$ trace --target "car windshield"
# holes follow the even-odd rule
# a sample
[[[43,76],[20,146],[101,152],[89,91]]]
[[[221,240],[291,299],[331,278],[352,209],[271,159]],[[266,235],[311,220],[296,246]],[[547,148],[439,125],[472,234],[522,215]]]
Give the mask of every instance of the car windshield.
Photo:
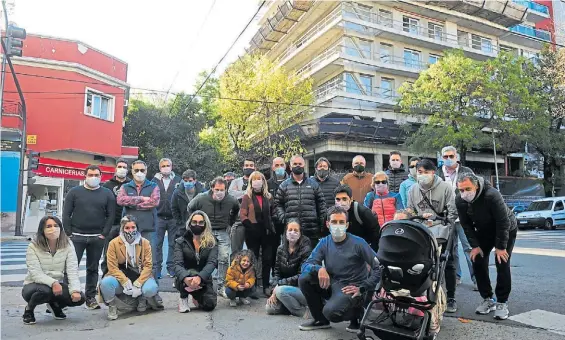
[[[538,211],[549,210],[552,208],[553,202],[554,201],[539,201],[535,202],[532,202],[526,211]]]

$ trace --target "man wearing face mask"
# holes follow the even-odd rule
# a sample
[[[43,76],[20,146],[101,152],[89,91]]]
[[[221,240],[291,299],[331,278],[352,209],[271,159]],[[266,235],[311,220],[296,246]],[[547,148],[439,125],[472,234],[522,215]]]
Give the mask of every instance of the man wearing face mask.
[[[399,193],[394,193],[389,191],[389,178],[386,173],[381,171],[382,172],[377,172],[373,178],[374,184],[373,191],[368,193],[364,201],[364,206],[370,209],[378,218],[380,226],[383,226],[385,223],[394,219],[395,212],[404,208]]]
[[[315,166],[316,170],[315,172],[315,176],[311,176],[319,185],[322,192],[323,192],[326,204],[326,207],[332,206],[335,202],[334,190],[340,183],[335,177],[330,176],[331,164],[327,158],[322,157],[317,160]]]
[[[98,282],[98,269],[105,243],[105,239],[109,234],[115,218],[116,199],[110,190],[100,186],[101,170],[97,165],[89,165],[85,171],[86,176],[84,185],[72,188],[65,197],[63,211],[63,224],[66,234],[71,237],[76,253],[79,264],[86,249],[86,281],[85,292],[87,309],[100,309],[96,299],[96,286]]]
[[[334,190],[335,200],[335,205],[344,208],[348,213],[348,232],[356,236],[363,238],[372,248],[376,253],[378,249],[378,241],[380,237],[380,227],[377,219],[370,209],[357,202],[352,199],[352,192],[348,185],[340,185]]]
[[[243,166],[243,176],[235,179],[232,181],[229,187],[228,193],[235,198],[241,202],[241,200],[247,189],[248,184],[249,180],[249,176],[256,170],[255,163],[253,160],[245,159]]]
[[[408,204],[408,208],[425,218],[432,218],[439,215],[446,217],[453,223],[457,218],[457,211],[455,205],[455,197],[451,186],[436,175],[437,168],[431,160],[427,159],[423,159],[417,165],[417,178],[418,184],[412,186],[409,193]],[[445,270],[445,274],[447,293],[447,305],[446,312],[454,314],[457,310],[457,304],[455,299],[456,283],[456,268],[453,256],[449,256]],[[443,223],[440,221],[433,221],[432,225]],[[454,248],[454,244],[449,252],[453,254]],[[442,252],[446,250],[444,245]]]
[[[408,194],[410,189],[413,185],[417,183],[417,178],[416,180],[417,174],[416,167],[417,163],[421,160],[419,157],[412,157],[409,161],[409,173],[408,178],[401,183],[399,192],[403,206],[406,207],[408,203]]]
[[[316,245],[321,235],[325,217],[326,208],[324,196],[317,182],[311,178],[306,177],[304,173],[304,168],[305,162],[303,157],[296,155],[291,158],[290,164],[292,171],[292,176],[280,185],[276,195],[274,204],[276,217],[280,223],[286,223],[291,219],[295,219],[299,220],[303,234],[310,239],[312,246]]]
[[[391,151],[389,161],[390,165],[386,171],[386,173],[389,178],[389,182],[388,186],[390,192],[399,193],[401,183],[408,178],[408,173],[404,167],[402,163],[401,154],[399,151]]]
[[[189,216],[188,209],[188,205],[193,198],[204,191],[204,187],[196,178],[196,171],[188,169],[182,175],[182,180],[176,187],[171,200],[171,210],[179,232],[176,237],[181,237],[185,231],[185,226]]]
[[[226,181],[221,177],[217,177],[211,183],[211,188],[208,192],[199,194],[188,203],[189,215],[199,210],[205,212],[209,217],[212,228],[212,232],[217,240],[219,254],[218,255],[218,295],[227,298],[224,289],[224,284],[227,270],[229,265],[230,243],[230,236],[228,230],[234,223],[239,213],[239,202],[232,196],[227,194]]]
[[[172,213],[171,207],[172,197],[174,191],[177,185],[181,182],[181,178],[172,171],[172,161],[168,158],[162,158],[159,163],[160,172],[155,175],[152,181],[157,184],[160,190],[160,201],[157,210],[157,216],[158,218],[155,238],[155,254],[156,264],[154,261],[155,273],[157,279],[161,277],[163,257],[163,246],[165,234],[167,232],[168,242],[167,270],[170,277],[174,277],[174,265],[173,260],[174,244],[178,231],[177,225]]]
[[[116,199],[122,185],[132,180],[127,176],[128,172],[128,165],[123,159],[119,159],[116,163],[116,167],[115,176],[102,185],[112,191]],[[119,235],[120,229],[120,220],[121,222],[123,208],[116,203],[115,218],[111,230],[108,236],[105,240],[105,245],[103,255],[103,261],[101,264],[102,273],[107,270],[107,264],[106,253],[109,244],[113,239]]]
[[[273,159],[271,169],[272,171],[270,179],[267,182],[269,192],[274,199],[281,183],[288,178],[286,171],[286,163],[283,157],[277,157]],[[273,237],[272,257],[273,261],[272,266],[273,270],[272,272],[272,276],[275,277],[274,269],[275,265],[276,253],[278,248],[281,243],[285,227],[284,221],[280,221],[273,215],[273,222],[275,229],[275,234]]]
[[[500,192],[494,188],[482,178],[470,173],[460,172],[457,182],[459,192],[456,199],[456,204],[462,226],[472,248],[470,256],[472,261],[477,285],[483,301],[476,309],[476,313],[484,315],[494,311],[494,318],[501,320],[507,319],[509,315],[507,302],[511,291],[511,281],[510,260],[517,233],[517,222],[515,216],[506,205]],[[495,253],[495,262],[497,273],[497,281],[495,291],[496,303],[493,299],[493,293],[489,275],[489,264],[490,254],[494,247]]]
[[[458,156],[456,148],[452,146],[447,146],[442,149],[441,155],[442,154],[443,165],[439,173],[439,177],[452,186],[455,196],[457,193],[457,178],[459,173],[474,173],[470,168],[462,166],[458,161]],[[460,222],[458,219],[455,223],[455,230],[456,236],[460,241],[466,258],[470,276],[473,282],[475,291],[477,288],[472,262],[470,258],[471,247],[466,237]],[[459,250],[458,242],[455,242],[454,260],[457,268],[457,280],[458,284],[461,283],[462,272],[459,257],[458,248]]]
[[[352,162],[353,172],[346,175],[342,178],[341,184],[346,184],[352,189],[353,199],[358,202],[363,202],[368,192],[370,192],[372,188],[373,183],[372,179],[373,175],[370,173],[365,171],[366,169],[366,161],[364,157],[360,155],[354,157]]]
[[[322,238],[302,267],[302,273],[299,279],[299,286],[307,302],[313,320],[301,325],[300,329],[305,331],[321,329],[330,327],[330,322],[336,323],[349,320],[350,324],[346,329],[350,332],[356,333],[359,329],[359,322],[363,312],[363,299],[371,296],[380,278],[380,269],[376,254],[367,243],[361,238],[346,232],[348,227],[346,210],[339,206],[332,206],[328,211],[327,225],[332,235]],[[326,300],[325,305],[322,300]]]

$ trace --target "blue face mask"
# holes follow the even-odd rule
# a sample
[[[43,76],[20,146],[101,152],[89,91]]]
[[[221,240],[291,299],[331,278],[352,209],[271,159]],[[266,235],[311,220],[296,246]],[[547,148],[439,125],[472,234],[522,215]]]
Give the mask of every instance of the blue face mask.
[[[443,165],[445,165],[447,167],[451,167],[455,164],[455,160],[450,158],[447,159],[443,161]]]
[[[285,174],[285,169],[281,167],[276,169],[275,168],[275,172],[276,176],[281,177],[283,177]]]
[[[195,183],[193,182],[189,182],[183,181],[184,188],[189,190],[194,188],[195,187]]]

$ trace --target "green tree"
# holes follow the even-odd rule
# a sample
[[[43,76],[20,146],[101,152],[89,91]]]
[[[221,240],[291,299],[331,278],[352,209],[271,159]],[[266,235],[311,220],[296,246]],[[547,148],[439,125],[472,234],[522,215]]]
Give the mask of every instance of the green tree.
[[[407,141],[408,146],[415,151],[426,152],[436,151],[449,144],[456,145],[464,164],[468,150],[492,145],[492,136],[484,131],[496,132],[496,139],[504,152],[516,150],[524,141],[522,136],[534,119],[527,113],[534,112],[539,108],[539,97],[535,92],[535,80],[532,76],[532,68],[524,59],[509,54],[501,53],[497,58],[482,62],[465,57],[462,51],[449,51],[440,61],[421,73],[415,84],[406,84],[401,87],[399,105],[403,112],[414,115],[418,115],[421,119],[422,125]]]
[[[207,143],[216,147],[225,160],[231,162],[239,162],[244,157],[253,157],[260,162],[267,158],[275,156],[284,156],[303,151],[299,141],[284,134],[284,130],[294,124],[303,120],[310,111],[308,107],[313,101],[312,84],[310,80],[302,80],[293,73],[288,72],[263,56],[247,55],[230,65],[219,80],[218,97],[207,106],[215,112],[213,116],[213,124],[203,129],[200,135]]]

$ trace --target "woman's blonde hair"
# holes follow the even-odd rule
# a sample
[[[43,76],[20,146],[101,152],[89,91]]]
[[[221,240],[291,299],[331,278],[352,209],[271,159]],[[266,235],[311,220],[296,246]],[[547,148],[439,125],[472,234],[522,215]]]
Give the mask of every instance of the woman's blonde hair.
[[[377,177],[381,176],[384,176],[388,182],[389,178],[389,176],[384,171],[380,171],[376,173],[373,176],[373,182]]]
[[[267,182],[265,177],[262,173],[258,171],[254,171],[249,177],[249,181],[247,189],[246,194],[249,198],[252,198],[253,191],[252,182],[253,178],[259,177],[262,181],[263,183],[262,190],[262,195],[268,199],[272,198],[270,192],[269,194]]]
[[[199,215],[203,217],[205,222],[205,227],[203,232],[200,237],[200,244],[201,248],[211,248],[215,247],[216,243],[216,239],[212,232],[212,226],[208,216],[204,211],[198,210],[191,214],[189,218],[186,223],[186,229],[189,230],[190,228],[190,223],[194,215]]]

